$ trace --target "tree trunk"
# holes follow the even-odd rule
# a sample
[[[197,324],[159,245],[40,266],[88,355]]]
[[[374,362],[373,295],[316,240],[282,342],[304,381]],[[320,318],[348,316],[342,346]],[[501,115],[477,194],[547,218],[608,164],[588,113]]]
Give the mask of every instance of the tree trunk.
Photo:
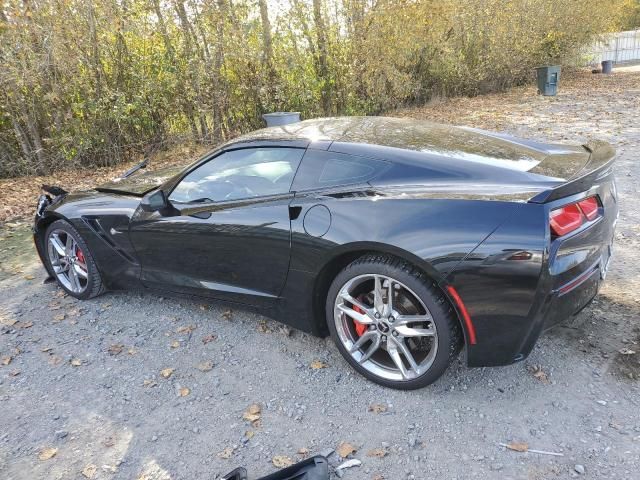
[[[327,56],[328,50],[324,19],[322,15],[322,0],[313,0],[313,12],[317,42],[317,72],[321,82],[321,96],[323,113],[328,116],[331,112],[331,88],[328,67],[328,61]]]
[[[274,67],[273,58],[273,51],[270,20],[269,19],[268,8],[266,0],[259,0],[260,11],[262,26],[263,52],[263,62],[267,73],[266,82],[266,90],[268,93],[268,97],[267,102],[272,105],[276,105],[276,85],[277,75]]]

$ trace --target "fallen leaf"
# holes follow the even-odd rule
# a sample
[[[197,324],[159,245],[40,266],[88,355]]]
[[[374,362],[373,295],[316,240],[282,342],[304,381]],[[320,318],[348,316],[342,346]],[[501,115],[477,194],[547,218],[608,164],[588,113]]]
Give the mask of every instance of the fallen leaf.
[[[29,281],[34,280],[35,277],[34,276],[29,274],[30,275],[26,275],[25,274],[24,279]]]
[[[529,448],[527,443],[521,442],[523,443],[513,442],[508,444],[507,443],[506,448],[507,448],[514,451],[521,452],[527,452]]]
[[[179,396],[182,397],[188,396],[190,393],[190,389],[186,387],[184,387],[179,389]]]
[[[41,352],[46,353],[50,352],[51,350],[52,352],[52,347],[43,347],[41,350]]]
[[[41,449],[38,455],[39,460],[43,461],[48,460],[54,457],[57,453],[57,449],[52,447],[46,447],[42,449]]]
[[[180,342],[176,340],[177,341],[173,341],[170,346],[172,347],[170,348],[176,349],[174,348],[179,348],[180,346]]]
[[[137,350],[133,348],[131,348],[128,350],[128,354],[132,356],[137,354]]]
[[[27,329],[32,327],[33,326],[33,322],[31,321],[29,321],[24,323],[20,322],[16,322],[15,326],[17,327],[15,328]]]
[[[157,382],[154,381],[149,379],[147,379],[143,381],[143,386],[145,387],[149,387],[149,388],[153,387],[157,385]]]
[[[164,378],[167,379],[171,377],[175,370],[174,368],[166,368],[160,371],[160,375]]]
[[[227,447],[222,451],[217,454],[217,455],[219,458],[228,459],[233,455],[234,451],[235,450],[231,447]]]
[[[387,452],[385,449],[381,448],[374,448],[376,449],[369,450],[366,455],[369,457],[383,458],[382,457],[386,456]]]
[[[20,370],[14,370],[10,372],[9,371],[9,375],[13,377],[20,375]]]
[[[71,365],[77,367],[77,366],[81,366],[83,364],[82,360],[75,358],[70,361],[70,363]]]
[[[287,456],[278,455],[273,457],[272,460],[273,465],[277,468],[285,468],[290,466],[294,464],[293,460]]]
[[[251,439],[255,436],[255,431],[251,430],[249,430],[245,432],[245,437],[250,440]]]
[[[207,344],[217,339],[217,336],[212,334],[210,334],[208,335],[203,337],[202,340],[203,344]]]
[[[369,412],[372,412],[377,414],[386,412],[388,408],[386,404],[382,404],[374,403],[369,406],[368,409]]]
[[[329,366],[328,365],[320,360],[315,360],[311,362],[310,367],[310,368],[315,370],[327,368]]]
[[[88,464],[83,468],[82,472],[81,472],[84,477],[89,479],[93,479],[97,471],[97,466],[92,464]]]
[[[108,353],[113,356],[120,354],[123,350],[124,346],[121,344],[112,344],[108,349]]]
[[[243,414],[243,419],[248,421],[255,425],[260,421],[261,415],[261,406],[258,404],[252,404],[247,408]]]
[[[200,304],[199,306],[200,310],[205,311],[209,309],[209,306],[205,304]]]
[[[10,364],[12,360],[12,357],[10,356],[3,356],[0,361],[1,364],[6,366]]]
[[[197,365],[197,367],[200,371],[205,372],[212,370],[213,366],[213,362],[209,361],[204,361],[206,362],[201,362],[201,363]]]
[[[297,454],[302,456],[304,457],[308,456],[310,452],[308,448],[303,447],[299,449],[298,448]]]
[[[55,322],[59,322],[64,320],[65,318],[65,314],[63,313],[64,314],[59,314],[54,316],[53,319]]]
[[[374,480],[384,480],[384,477],[382,476],[383,475],[377,474],[371,479]]]
[[[543,370],[541,366],[534,366],[529,368],[529,370],[535,378],[546,384],[549,384],[550,382],[547,375]]]
[[[196,328],[194,325],[187,325],[189,326],[184,326],[177,329],[176,332],[176,333],[185,334],[189,334],[193,332]]]
[[[8,318],[4,316],[3,315],[0,319],[0,324],[7,326],[13,326],[18,322],[17,320],[12,318]]]
[[[105,302],[107,303],[102,303],[101,306],[104,310],[105,309],[110,308],[112,304],[109,302]]]
[[[222,313],[222,317],[227,320],[229,320],[232,316],[232,310],[228,309]]]
[[[337,448],[336,447],[336,451],[341,458],[345,458],[357,451],[357,448],[355,447],[351,444],[347,442],[341,442]]]

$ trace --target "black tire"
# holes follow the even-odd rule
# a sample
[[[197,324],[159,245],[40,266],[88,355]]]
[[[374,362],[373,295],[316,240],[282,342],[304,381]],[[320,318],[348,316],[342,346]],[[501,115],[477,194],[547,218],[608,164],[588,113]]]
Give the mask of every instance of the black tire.
[[[64,220],[58,220],[49,225],[45,233],[43,244],[44,248],[44,254],[47,269],[53,276],[60,287],[69,295],[81,300],[86,300],[102,294],[105,290],[98,268],[87,244],[77,230],[68,222]],[[74,292],[61,283],[55,274],[53,274],[53,268],[48,251],[48,245],[50,234],[56,230],[61,230],[73,237],[84,254],[87,268],[87,284],[85,289],[81,293]]]
[[[457,315],[437,285],[420,270],[404,260],[392,256],[380,254],[367,254],[355,260],[341,271],[334,279],[329,289],[326,302],[326,319],[329,331],[340,353],[353,368],[370,380],[386,387],[404,390],[411,390],[425,387],[438,379],[458,355],[463,344],[463,337]],[[377,274],[392,277],[410,288],[428,308],[432,316],[437,332],[437,349],[435,358],[431,366],[426,372],[414,379],[397,381],[383,378],[370,372],[354,359],[340,340],[334,320],[334,305],[340,288],[353,277],[370,274]]]

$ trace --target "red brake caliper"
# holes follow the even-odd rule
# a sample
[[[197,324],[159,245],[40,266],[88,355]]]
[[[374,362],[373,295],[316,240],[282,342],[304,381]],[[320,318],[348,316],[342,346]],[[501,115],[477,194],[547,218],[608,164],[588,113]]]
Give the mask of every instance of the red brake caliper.
[[[86,263],[84,255],[81,249],[77,247],[76,248],[76,256],[79,261],[86,265]]]
[[[355,330],[358,336],[362,336],[367,330],[367,326],[364,324],[358,322],[354,319],[353,318],[355,329]],[[352,307],[354,311],[355,311],[359,313],[365,313],[362,309],[355,305],[352,306]]]

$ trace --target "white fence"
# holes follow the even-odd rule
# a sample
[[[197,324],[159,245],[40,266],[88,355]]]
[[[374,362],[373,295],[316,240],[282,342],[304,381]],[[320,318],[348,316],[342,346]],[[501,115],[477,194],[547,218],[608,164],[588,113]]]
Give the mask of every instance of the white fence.
[[[627,63],[629,62],[640,61],[640,30],[635,30],[631,31],[619,32],[604,35],[585,52],[588,60],[588,64],[598,64],[604,60],[612,60],[614,64]]]

